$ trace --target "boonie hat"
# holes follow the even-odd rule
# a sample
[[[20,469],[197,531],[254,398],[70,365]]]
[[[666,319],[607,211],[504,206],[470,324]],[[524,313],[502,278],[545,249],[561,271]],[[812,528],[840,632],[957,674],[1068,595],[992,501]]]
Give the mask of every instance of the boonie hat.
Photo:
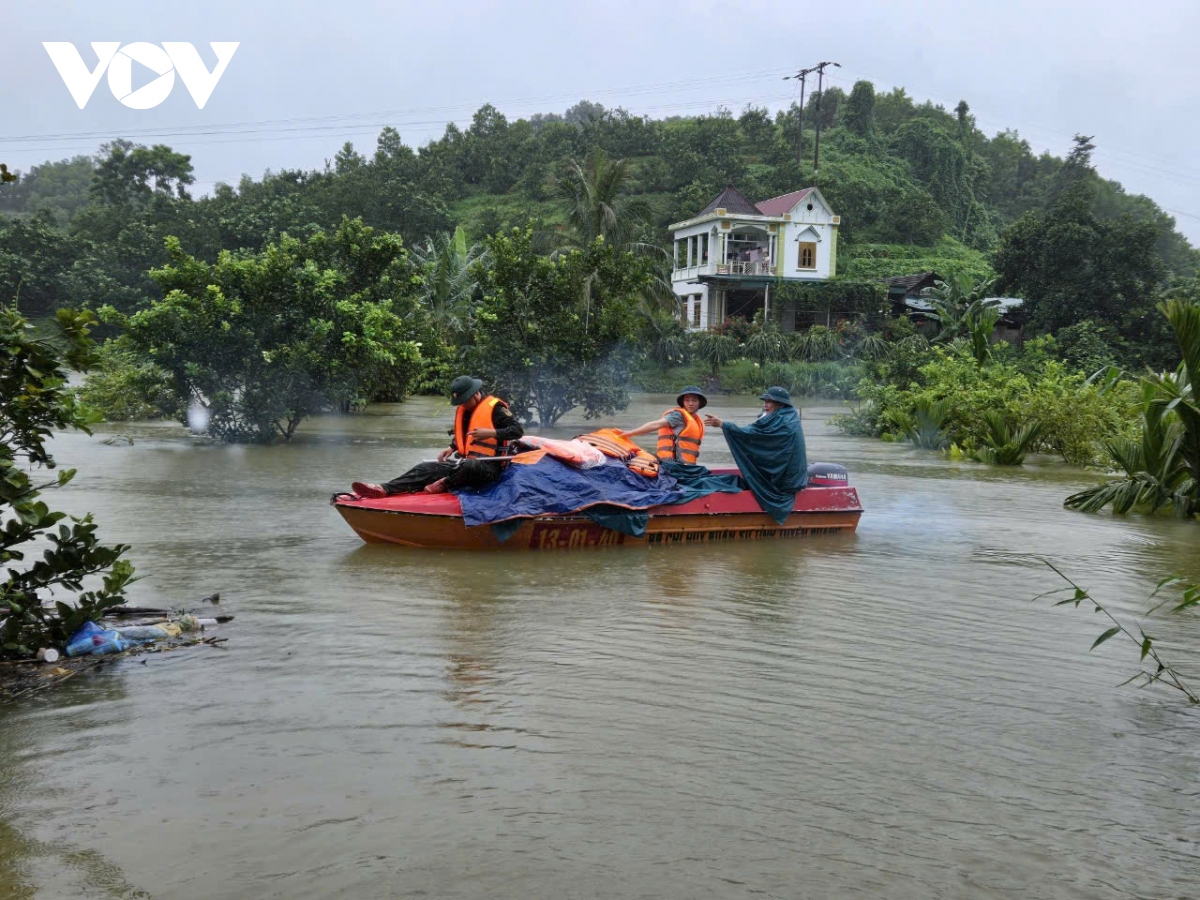
[[[793,406],[789,392],[784,388],[780,386],[772,386],[759,396],[759,400],[770,400],[790,407]]]
[[[482,389],[483,384],[481,380],[470,376],[463,375],[456,378],[450,386],[452,406],[457,406],[464,403]]]
[[[700,404],[699,408],[704,408],[707,404],[707,398],[701,389],[697,386],[693,385],[689,385],[682,390],[677,398],[677,405],[682,406],[684,397],[689,394],[698,396],[700,399]]]

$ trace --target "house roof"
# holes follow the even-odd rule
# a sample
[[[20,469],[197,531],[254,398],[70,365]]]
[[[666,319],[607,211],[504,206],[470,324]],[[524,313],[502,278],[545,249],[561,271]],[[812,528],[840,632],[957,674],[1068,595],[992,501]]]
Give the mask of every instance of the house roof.
[[[903,288],[905,295],[915,294],[925,287],[933,286],[936,281],[942,280],[940,275],[931,271],[910,275],[886,278],[880,279],[889,285],[889,293],[899,293],[898,289]]]
[[[758,211],[763,215],[772,216],[782,216],[788,213],[811,192],[814,188],[808,187],[759,202],[756,206]]]
[[[761,210],[739,191],[730,184],[696,216],[702,216],[713,212],[720,207],[733,214],[754,215],[762,215]]]

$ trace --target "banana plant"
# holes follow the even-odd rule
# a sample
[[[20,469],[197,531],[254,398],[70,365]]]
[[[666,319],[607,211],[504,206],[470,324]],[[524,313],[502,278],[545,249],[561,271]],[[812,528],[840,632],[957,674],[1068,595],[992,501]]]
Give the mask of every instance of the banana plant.
[[[1182,519],[1200,515],[1200,400],[1197,396],[1196,379],[1200,372],[1200,304],[1173,299],[1158,307],[1173,327],[1183,358],[1176,371],[1149,375],[1141,379],[1141,433],[1138,440],[1120,439],[1104,443],[1105,449],[1115,468],[1124,473],[1124,478],[1104,483],[1072,495],[1065,500],[1066,507],[1094,513],[1108,506],[1120,515],[1137,509],[1152,512],[1169,509]]]

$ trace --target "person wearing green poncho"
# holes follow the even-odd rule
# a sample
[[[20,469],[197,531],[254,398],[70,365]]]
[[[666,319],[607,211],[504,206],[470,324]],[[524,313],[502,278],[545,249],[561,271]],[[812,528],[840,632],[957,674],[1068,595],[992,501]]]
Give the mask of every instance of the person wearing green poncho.
[[[721,429],[747,488],[752,492],[762,508],[778,523],[782,524],[792,511],[796,493],[807,484],[807,466],[805,441],[798,411],[793,406],[789,392],[782,387],[772,386],[759,397],[764,401],[763,412],[756,421],[746,426],[725,422],[711,414],[705,415],[705,425]]]

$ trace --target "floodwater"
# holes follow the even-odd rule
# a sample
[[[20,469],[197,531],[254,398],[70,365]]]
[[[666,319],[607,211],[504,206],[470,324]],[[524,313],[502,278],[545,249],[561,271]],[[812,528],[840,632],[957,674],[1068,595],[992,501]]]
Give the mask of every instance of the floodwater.
[[[0,706],[0,897],[191,898],[1168,898],[1197,896],[1200,879],[1200,712],[1168,688],[1117,687],[1137,666],[1137,648],[1116,639],[1088,653],[1106,623],[1088,611],[1030,599],[1061,584],[1035,557],[1048,557],[1123,616],[1140,615],[1157,580],[1175,571],[1200,579],[1200,525],[1071,513],[1060,502],[1094,477],[1040,459],[1013,471],[952,462],[903,446],[840,436],[824,424],[833,408],[805,407],[810,459],[845,463],[866,509],[856,536],[549,553],[459,554],[362,545],[326,501],[353,479],[385,480],[444,445],[450,407],[425,397],[357,417],[308,421],[291,447],[197,447],[174,425],[115,427],[96,437],[61,436],[55,452],[81,475],[54,499],[74,512],[95,511],[106,541],[127,543],[141,575],[130,600],[144,606],[184,605],[220,591],[229,643],[113,662],[26,701]],[[1156,614],[1147,626],[1168,659],[1200,685],[1200,615]],[[668,398],[640,396],[617,424],[631,426],[658,416]],[[710,410],[744,423],[756,414],[754,400],[715,400]],[[709,434],[700,461],[729,464],[721,436]],[[565,436],[588,429],[575,418],[554,433]]]

